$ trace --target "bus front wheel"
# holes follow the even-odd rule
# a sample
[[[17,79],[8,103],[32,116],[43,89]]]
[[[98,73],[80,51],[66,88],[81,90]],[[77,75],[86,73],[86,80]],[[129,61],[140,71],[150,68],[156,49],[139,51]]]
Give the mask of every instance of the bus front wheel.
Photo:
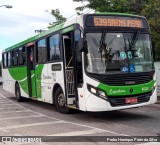
[[[15,91],[17,101],[20,102],[24,101],[23,100],[23,96],[22,98],[20,90],[18,83],[16,86],[16,91],[15,89],[16,93]]]
[[[66,107],[65,98],[64,94],[61,88],[58,88],[56,91],[54,98],[56,98],[54,100],[55,108],[56,110],[62,113],[66,114],[70,113],[70,108]]]

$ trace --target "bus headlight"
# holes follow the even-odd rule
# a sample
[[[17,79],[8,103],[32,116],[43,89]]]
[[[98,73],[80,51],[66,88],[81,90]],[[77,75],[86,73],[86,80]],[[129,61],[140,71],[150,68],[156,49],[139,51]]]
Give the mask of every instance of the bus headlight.
[[[94,94],[97,94],[97,89],[96,89],[92,87],[90,87],[90,92]]]
[[[102,98],[107,99],[106,93],[104,91],[100,90],[99,89],[88,84],[87,83],[87,87],[90,93],[91,92],[93,94]]]

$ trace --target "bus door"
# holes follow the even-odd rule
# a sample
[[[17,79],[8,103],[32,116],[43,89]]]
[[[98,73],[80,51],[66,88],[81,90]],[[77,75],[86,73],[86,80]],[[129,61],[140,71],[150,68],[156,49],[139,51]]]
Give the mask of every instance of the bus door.
[[[35,80],[35,64],[34,49],[34,43],[30,43],[26,45],[26,50],[27,54],[26,52],[27,62],[27,75],[28,87],[28,91],[29,97],[36,97],[36,93]]]
[[[65,84],[66,92],[65,90],[66,96],[66,104],[69,105],[75,105],[75,90],[74,77],[73,62],[73,54],[72,50],[73,45],[73,41],[70,35],[70,33],[66,33],[68,34],[63,35],[63,42],[64,58],[64,63],[65,67],[64,65],[65,71],[64,69],[65,73]]]

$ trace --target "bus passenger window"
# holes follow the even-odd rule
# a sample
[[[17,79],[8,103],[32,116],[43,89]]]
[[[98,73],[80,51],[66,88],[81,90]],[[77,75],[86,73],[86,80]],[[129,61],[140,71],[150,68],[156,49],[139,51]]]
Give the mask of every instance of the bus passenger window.
[[[26,64],[25,60],[26,62],[25,57],[25,47],[21,47],[20,49],[19,47],[19,64],[21,65],[25,65]]]
[[[8,52],[8,67],[11,67],[12,65],[11,52]]]
[[[16,50],[14,50],[14,66],[17,66],[18,64],[18,51]]]
[[[12,63],[12,66],[14,66],[14,51],[11,51],[11,57],[12,61],[11,59]]]
[[[57,34],[53,35],[53,36],[49,38],[49,59],[48,57],[49,61],[55,61],[60,60],[60,49],[59,45],[60,43],[60,39],[59,34]]]
[[[5,52],[3,55],[3,68],[6,68],[7,66],[7,54]]]
[[[38,42],[38,49],[37,47],[38,55],[38,63],[45,63],[46,61],[46,41],[47,40],[43,39],[39,41]]]

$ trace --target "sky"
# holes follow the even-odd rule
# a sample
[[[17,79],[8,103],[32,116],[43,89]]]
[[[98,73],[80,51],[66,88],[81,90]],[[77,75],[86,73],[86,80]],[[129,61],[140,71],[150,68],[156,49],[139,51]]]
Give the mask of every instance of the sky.
[[[55,21],[55,19],[49,12],[53,9],[59,8],[59,9],[61,13],[64,17],[68,18],[73,15],[76,14],[75,8],[82,5],[82,3],[73,2],[73,0],[0,0],[0,6],[3,5],[12,5],[13,7],[12,9],[8,9],[4,7],[0,7],[0,59],[1,61],[1,56],[2,50],[6,48],[22,41],[34,35],[35,35],[35,30],[42,29],[46,29],[49,24],[50,23]]]

